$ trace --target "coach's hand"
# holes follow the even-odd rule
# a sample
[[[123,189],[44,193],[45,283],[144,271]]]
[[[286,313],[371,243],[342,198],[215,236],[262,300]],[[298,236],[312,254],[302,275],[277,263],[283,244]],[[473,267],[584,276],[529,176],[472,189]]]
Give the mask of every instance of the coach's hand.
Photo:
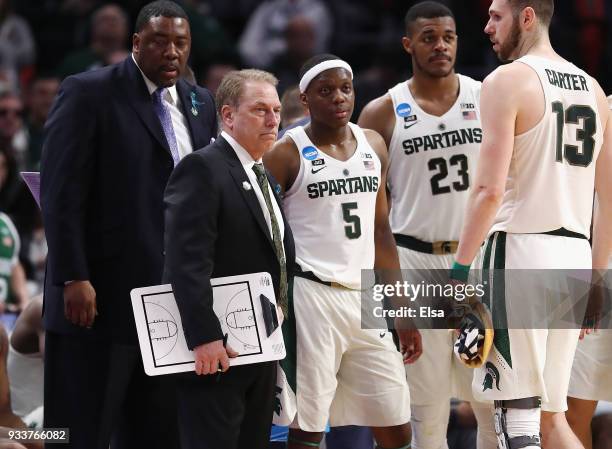
[[[86,281],[74,281],[64,286],[64,311],[66,319],[79,326],[89,328],[92,326],[97,314],[96,297],[96,292],[90,282]]]
[[[228,345],[224,347],[222,339],[203,344],[198,346],[193,349],[195,361],[195,371],[197,375],[204,375],[217,373],[219,366],[222,372],[226,372],[229,368],[229,358],[235,358],[240,354],[235,351]]]

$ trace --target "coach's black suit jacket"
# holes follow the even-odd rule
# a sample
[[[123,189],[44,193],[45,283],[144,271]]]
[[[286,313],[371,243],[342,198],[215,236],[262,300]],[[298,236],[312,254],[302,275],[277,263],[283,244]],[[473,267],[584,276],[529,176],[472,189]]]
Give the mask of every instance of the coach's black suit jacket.
[[[46,362],[47,389],[54,398],[46,397],[47,402],[62,402],[60,409],[45,407],[46,418],[77,419],[77,423],[71,422],[71,439],[79,439],[76,430],[84,428],[83,439],[99,430],[87,427],[102,417],[90,417],[84,403],[108,402],[114,394],[107,382],[124,382],[131,377],[118,381],[107,371],[102,359],[109,359],[108,346],[127,343],[139,359],[130,294],[132,288],[161,284],[163,269],[163,192],[173,168],[171,153],[143,77],[130,55],[121,63],[99,70],[74,75],[63,81],[47,122],[41,165],[41,204],[49,251],[44,296],[44,324],[46,329],[66,344],[96,342],[99,346],[81,349],[51,346]],[[180,80],[176,84],[194,149],[208,145],[218,131],[213,98],[209,91]],[[65,281],[90,280],[96,292],[98,314],[91,330],[76,326],[65,319],[63,292]],[[120,405],[126,390],[129,395],[148,379],[117,392],[117,400]],[[122,369],[126,372],[142,371],[142,366],[134,368],[130,365]],[[62,388],[69,388],[76,398],[67,397]],[[91,414],[102,408],[102,404],[92,404]],[[65,415],[75,407],[81,407],[82,412]],[[86,395],[91,389],[100,393],[95,398]],[[147,404],[141,404],[140,414],[147,414]],[[72,384],[60,386],[64,376]],[[147,434],[141,429],[133,429],[141,435]],[[94,447],[92,442],[82,446]]]
[[[212,308],[213,300],[210,278],[269,271],[272,276],[276,298],[279,294],[280,271],[271,236],[263,212],[244,169],[235,152],[224,138],[220,137],[212,144],[184,158],[172,174],[165,193],[166,214],[166,261],[164,278],[171,283],[179,308],[187,342],[190,348],[222,338],[221,328]],[[215,376],[192,376],[182,381],[179,407],[182,448],[254,448],[267,447],[274,395],[275,364],[263,364],[233,367],[218,380],[213,380]],[[285,225],[284,246],[288,268],[293,265],[295,257],[294,243],[291,231],[283,215]],[[277,184],[269,178],[271,187]],[[275,191],[275,200],[280,203]]]
[[[249,189],[250,181],[235,152],[224,138],[220,137],[212,144],[184,158],[172,174],[165,193],[166,236],[165,240],[166,260],[164,278],[172,284],[189,348],[223,338],[219,322],[212,308],[213,300],[210,278],[262,272],[269,272],[272,277],[277,298],[279,294],[280,271],[269,229],[264,218],[263,212],[253,189]],[[283,213],[285,227],[284,244],[287,266],[291,267],[295,259],[295,252],[292,234]],[[276,186],[275,181],[270,178],[270,186]],[[280,204],[279,196],[274,192],[276,200]]]
[[[45,328],[60,333],[112,336],[121,341],[137,342],[129,294],[132,288],[160,284],[163,270],[163,192],[174,166],[171,154],[142,75],[130,56],[118,65],[69,77],[63,83],[46,125],[46,135],[41,164],[41,196],[44,221],[49,250],[45,290]],[[208,91],[179,80],[176,87],[183,104],[194,150],[208,145],[217,130],[214,102]],[[73,325],[64,318],[63,287],[66,281],[89,279],[96,290],[98,314],[93,329],[87,330]],[[196,94],[198,115],[191,113],[191,92]]]

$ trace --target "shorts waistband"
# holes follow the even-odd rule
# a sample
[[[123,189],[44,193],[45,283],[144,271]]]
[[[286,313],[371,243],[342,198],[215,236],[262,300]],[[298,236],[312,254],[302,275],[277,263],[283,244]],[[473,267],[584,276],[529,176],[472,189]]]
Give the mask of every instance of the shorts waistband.
[[[348,288],[341,284],[334,282],[325,281],[317,277],[313,272],[309,271],[303,271],[298,265],[292,273],[294,276],[299,277],[331,287],[335,288],[348,289]]]
[[[533,233],[517,233],[518,235],[522,234],[527,235],[548,235],[565,237],[582,239],[587,240],[589,239],[584,235],[576,232],[570,231],[564,228],[560,228],[555,230],[545,232]],[[509,234],[505,231],[497,231],[492,234],[490,238],[494,235],[498,233],[503,234]]]
[[[409,236],[401,234],[393,234],[397,245],[401,247],[413,250],[418,252],[437,255],[455,254],[458,246],[458,241],[442,241],[428,242]]]
[[[583,239],[588,240],[586,236],[582,234],[576,232],[570,231],[564,228],[560,228],[555,230],[541,233],[544,234],[549,235],[566,237]]]

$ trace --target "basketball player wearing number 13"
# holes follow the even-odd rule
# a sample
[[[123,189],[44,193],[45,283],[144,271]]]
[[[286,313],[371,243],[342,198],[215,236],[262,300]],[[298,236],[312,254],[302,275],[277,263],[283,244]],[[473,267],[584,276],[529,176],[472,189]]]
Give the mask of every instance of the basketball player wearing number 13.
[[[521,308],[528,308],[546,301],[546,292],[536,289],[516,295],[517,285],[503,285],[503,269],[606,269],[611,246],[612,192],[612,129],[606,98],[598,83],[583,71],[559,56],[551,47],[548,31],[554,8],[553,0],[493,0],[485,29],[499,58],[514,62],[500,67],[484,80],[481,95],[483,141],[454,265],[456,271],[467,271],[484,239],[488,237],[483,258],[483,268],[498,270],[491,287],[493,321],[497,321],[493,347],[484,366],[475,370],[473,389],[477,398],[494,400],[498,443],[499,448],[535,448],[574,449],[583,447],[569,427],[564,414],[572,364],[580,329],[513,329],[511,323],[503,324],[503,317]],[[593,222],[593,251],[589,245],[594,190],[598,194],[600,209]]]

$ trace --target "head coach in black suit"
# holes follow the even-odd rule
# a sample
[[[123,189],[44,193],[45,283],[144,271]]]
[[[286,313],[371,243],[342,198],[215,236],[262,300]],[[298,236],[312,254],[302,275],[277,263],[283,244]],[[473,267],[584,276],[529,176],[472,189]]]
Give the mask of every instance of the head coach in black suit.
[[[251,69],[231,72],[224,77],[216,94],[217,109],[222,123],[222,134],[213,144],[186,157],[173,172],[165,192],[166,250],[165,279],[171,283],[180,312],[187,343],[195,353],[196,373],[182,379],[178,386],[179,427],[182,449],[264,449],[268,447],[274,400],[276,361],[228,368],[229,358],[236,354],[232,349],[224,347],[220,323],[213,310],[212,278],[266,271],[271,274],[278,303],[286,306],[287,292],[286,267],[293,265],[295,252],[291,232],[284,218],[275,187],[277,183],[269,178],[261,162],[263,154],[268,151],[276,140],[280,118],[280,103],[276,89],[277,79],[269,73]],[[217,375],[219,365],[225,373]]]
[[[149,378],[144,373],[138,348],[130,297],[131,288],[160,284],[163,271],[163,194],[168,178],[181,157],[208,144],[218,131],[213,98],[209,91],[192,85],[181,79],[191,47],[190,27],[185,12],[174,2],[157,1],[144,6],[138,15],[131,56],[119,64],[69,77],[64,80],[49,116],[41,164],[41,197],[44,222],[49,251],[44,296],[44,323],[46,328],[45,381],[45,427],[69,427],[71,444],[57,447],[108,449],[111,432],[114,449],[127,447],[168,448],[177,447],[176,409],[167,378]]]

